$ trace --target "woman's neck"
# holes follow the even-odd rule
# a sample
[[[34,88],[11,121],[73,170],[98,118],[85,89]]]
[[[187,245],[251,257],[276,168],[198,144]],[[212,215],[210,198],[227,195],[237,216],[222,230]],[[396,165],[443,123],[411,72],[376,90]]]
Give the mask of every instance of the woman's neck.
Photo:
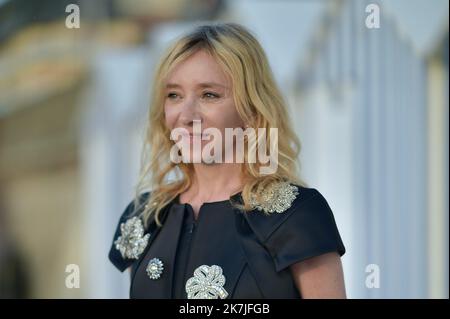
[[[182,194],[183,202],[210,202],[226,200],[226,199],[242,190],[243,185],[242,164],[232,163],[224,163],[220,164],[194,164],[194,177],[192,185],[186,192]]]

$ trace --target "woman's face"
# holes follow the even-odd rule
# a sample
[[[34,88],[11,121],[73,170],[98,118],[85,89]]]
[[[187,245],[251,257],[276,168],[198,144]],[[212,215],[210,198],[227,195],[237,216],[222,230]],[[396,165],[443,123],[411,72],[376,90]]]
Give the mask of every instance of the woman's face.
[[[212,56],[203,50],[199,50],[173,69],[168,76],[165,85],[165,98],[164,107],[166,124],[169,129],[184,128],[191,134],[177,144],[181,146],[190,147],[190,160],[201,157],[201,151],[210,140],[202,140],[200,136],[195,136],[194,125],[201,124],[201,132],[206,139],[204,130],[208,128],[216,128],[221,134],[221,141],[217,140],[210,134],[209,136],[216,146],[221,148],[223,153],[225,149],[233,146],[224,145],[225,128],[242,128],[244,125],[236,110],[233,95],[231,79],[223,72],[220,66]],[[198,140],[201,144],[200,150],[193,147],[193,142]],[[221,143],[221,147],[216,143]]]

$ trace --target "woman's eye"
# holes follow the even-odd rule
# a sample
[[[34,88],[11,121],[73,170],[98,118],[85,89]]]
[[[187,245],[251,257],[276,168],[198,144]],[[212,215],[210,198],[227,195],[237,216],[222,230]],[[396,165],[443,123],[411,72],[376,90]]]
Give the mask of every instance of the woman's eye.
[[[177,95],[179,94],[173,93],[172,92],[167,94],[167,98],[171,99],[175,99],[180,96]]]
[[[206,92],[205,94],[204,92],[204,97],[208,99],[212,99],[219,98],[219,95],[211,92]]]

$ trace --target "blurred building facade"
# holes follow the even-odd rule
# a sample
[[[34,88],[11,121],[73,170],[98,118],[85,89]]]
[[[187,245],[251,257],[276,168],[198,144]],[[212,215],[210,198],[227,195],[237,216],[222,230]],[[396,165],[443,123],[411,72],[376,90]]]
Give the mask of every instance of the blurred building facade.
[[[419,54],[397,24],[396,18],[381,5],[380,28],[371,29],[365,26],[366,15],[360,15],[372,1],[341,1],[331,4],[312,40],[307,57],[301,64],[293,92],[294,116],[299,122],[299,134],[303,142],[302,164],[306,179],[321,187],[332,203],[349,250],[344,262],[347,283],[350,297],[365,298],[448,298],[448,196],[448,156],[448,23],[442,30],[442,44],[434,51],[430,52],[433,58]],[[372,288],[366,279],[372,274],[379,274],[380,285]]]

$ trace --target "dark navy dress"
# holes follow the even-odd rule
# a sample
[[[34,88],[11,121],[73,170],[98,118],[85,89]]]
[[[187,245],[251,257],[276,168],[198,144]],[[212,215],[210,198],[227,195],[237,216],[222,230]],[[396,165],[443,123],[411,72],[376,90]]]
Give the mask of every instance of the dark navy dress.
[[[301,298],[289,268],[294,263],[319,255],[335,251],[341,256],[346,252],[336,225],[332,211],[324,197],[315,189],[298,186],[298,194],[288,209],[281,213],[274,213],[267,215],[258,210],[243,212],[233,207],[230,201],[240,201],[240,194],[235,195],[228,200],[202,204],[196,221],[192,207],[188,204],[180,204],[178,198],[164,208],[160,216],[163,226],[159,228],[153,220],[144,231],[150,235],[148,242],[139,257],[130,259],[123,256],[114,243],[121,234],[120,225],[128,220],[134,210],[132,202],[126,209],[120,219],[109,254],[110,260],[121,272],[131,266],[131,277],[130,298],[188,298],[185,287],[189,278],[193,277],[196,270],[203,265],[220,267],[224,278],[223,288],[226,292],[226,299],[255,298]],[[165,265],[158,279],[151,279],[146,270],[149,263],[155,257]],[[146,193],[141,198],[145,202],[150,194]]]

